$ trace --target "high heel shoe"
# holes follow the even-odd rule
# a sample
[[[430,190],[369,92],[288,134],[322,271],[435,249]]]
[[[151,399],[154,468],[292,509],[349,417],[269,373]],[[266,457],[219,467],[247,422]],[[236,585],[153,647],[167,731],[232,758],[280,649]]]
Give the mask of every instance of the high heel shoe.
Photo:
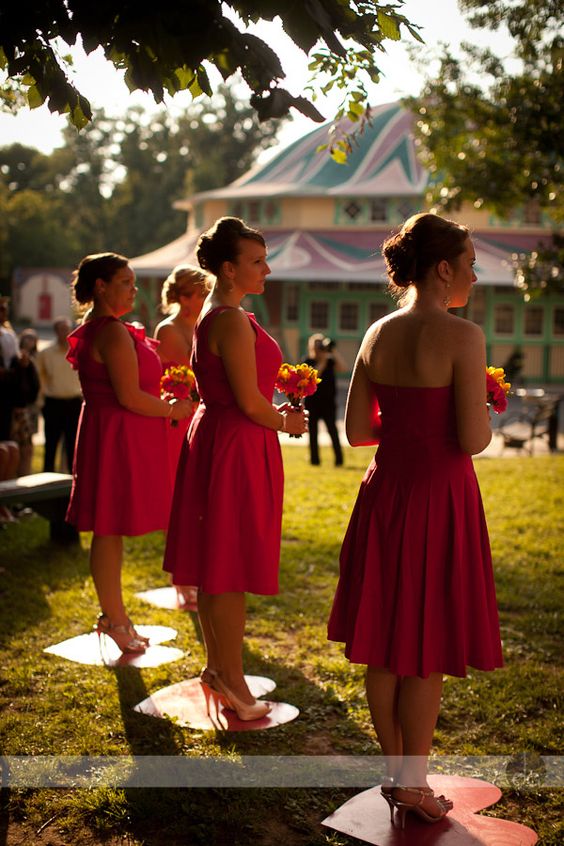
[[[255,700],[253,704],[248,704],[243,702],[226,686],[217,673],[214,674],[212,683],[210,686],[218,696],[224,707],[235,711],[239,719],[243,721],[250,721],[262,719],[271,711],[271,706],[266,702]]]
[[[397,785],[392,788],[391,798],[394,806],[398,812],[401,830],[405,828],[405,820],[408,813],[413,813],[428,823],[435,823],[441,821],[453,807],[452,801],[447,799],[443,796],[435,797],[433,790],[430,788],[414,788]],[[434,798],[440,812],[436,815],[429,814],[422,806],[426,798]],[[417,794],[419,797],[417,801],[413,803],[399,800],[396,795],[396,791],[401,791],[413,794]]]
[[[380,785],[380,789],[381,795],[385,800],[388,804],[390,811],[390,820],[393,824],[393,815],[395,806],[394,801],[392,796],[392,792],[394,785],[394,780],[390,778],[388,783]]]
[[[129,620],[127,625],[113,625],[106,614],[100,614],[94,628],[99,637],[104,634],[110,637],[116,644],[122,653],[144,653],[149,643],[148,639],[140,637]]]
[[[150,638],[142,635],[137,632],[135,628],[133,623],[129,617],[128,622],[129,628],[134,637],[144,643],[148,646],[150,642]]]

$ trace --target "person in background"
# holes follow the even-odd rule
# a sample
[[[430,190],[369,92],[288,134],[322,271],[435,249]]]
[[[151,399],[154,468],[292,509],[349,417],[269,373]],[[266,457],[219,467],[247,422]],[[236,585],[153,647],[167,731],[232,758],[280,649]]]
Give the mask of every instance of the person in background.
[[[0,299],[0,368],[9,368],[12,360],[18,353],[18,343],[17,336],[9,320],[9,298],[3,295]]]
[[[154,349],[156,341],[146,338],[142,328],[123,322],[119,319],[132,310],[136,292],[134,273],[125,257],[112,253],[85,256],[75,271],[73,289],[77,304],[90,306],[80,327],[68,336],[69,347],[68,360],[78,372],[84,395],[84,403],[80,418],[67,520],[80,531],[91,531],[90,566],[101,609],[96,626],[97,633],[110,636],[123,652],[143,652],[149,643],[135,629],[126,612],[121,589],[121,574],[123,555],[123,536],[135,536],[167,528],[172,489],[167,457],[166,426],[169,419],[181,420],[193,413],[193,404],[187,400],[168,402],[160,398],[161,363]]]
[[[174,268],[163,284],[161,299],[163,312],[168,312],[168,316],[156,326],[154,337],[160,342],[157,351],[163,365],[163,370],[174,364],[190,366],[194,328],[209,289],[209,277],[202,269],[188,264],[180,264]],[[176,476],[180,451],[192,418],[188,417],[175,426],[168,426],[168,442],[170,466],[173,484]],[[178,606],[194,605],[198,599],[196,586],[176,585]]]
[[[0,437],[0,481],[4,481],[16,478],[19,461],[19,449],[17,443],[11,440],[5,440]],[[6,524],[17,522],[16,518],[10,509],[5,506],[0,505],[0,528],[4,528]]]
[[[238,218],[224,217],[200,237],[196,253],[200,266],[216,278],[195,328],[192,361],[201,401],[182,448],[176,481],[163,568],[172,574],[173,583],[198,586],[198,611],[206,648],[206,666],[200,678],[205,695],[220,699],[243,720],[259,720],[269,712],[269,704],[254,699],[245,680],[242,656],[246,617],[246,592],[267,595],[277,594],[280,550],[283,488],[283,466],[277,431],[300,434],[307,430],[307,412],[291,410],[287,403],[277,409],[272,402],[275,382],[283,356],[277,343],[240,304],[246,295],[262,295],[269,270],[264,237]]]
[[[319,332],[309,337],[308,344],[308,356],[304,362],[317,369],[321,380],[316,392],[305,399],[305,406],[309,413],[309,435],[310,461],[312,465],[320,465],[318,442],[318,424],[320,420],[324,422],[331,439],[334,452],[336,466],[341,466],[343,462],[343,455],[336,424],[337,402],[337,396],[336,373],[346,371],[346,364],[338,352],[333,341]]]
[[[32,436],[37,430],[37,417],[38,411],[36,403],[39,394],[40,384],[35,362],[37,345],[37,335],[33,329],[26,329],[19,337],[19,354],[12,359],[10,371],[13,379],[11,396],[12,406],[11,439],[18,444],[20,457],[18,467],[17,476],[30,475],[33,450]]]
[[[476,324],[449,313],[448,308],[465,307],[476,279],[474,247],[466,227],[433,214],[417,214],[406,221],[401,230],[384,242],[383,253],[393,293],[400,295],[401,308],[371,325],[364,337],[355,363],[345,414],[346,435],[352,446],[380,444],[363,480],[341,550],[339,580],[328,629],[328,639],[345,642],[348,660],[367,665],[366,692],[374,727],[386,762],[388,777],[381,790],[393,820],[396,808],[402,827],[409,812],[432,824],[443,818],[452,807],[450,800],[435,795],[427,782],[427,764],[441,701],[443,674],[464,677],[468,666],[487,671],[502,666],[500,634],[488,534],[479,489],[471,458],[488,446],[492,436],[486,396],[486,354],[484,334]]]
[[[163,284],[161,295],[162,311],[169,315],[156,326],[154,337],[160,342],[157,351],[165,367],[170,363],[190,365],[194,327],[209,289],[209,276],[199,268],[186,264],[180,264],[174,268]]]
[[[72,472],[76,435],[82,403],[82,398],[79,378],[67,361],[68,344],[67,338],[71,329],[70,319],[62,316],[54,321],[53,328],[56,336],[54,341],[38,353],[37,360],[43,403],[42,412],[44,420],[45,447],[43,472],[54,472],[55,462],[58,445],[63,440],[67,472]]]

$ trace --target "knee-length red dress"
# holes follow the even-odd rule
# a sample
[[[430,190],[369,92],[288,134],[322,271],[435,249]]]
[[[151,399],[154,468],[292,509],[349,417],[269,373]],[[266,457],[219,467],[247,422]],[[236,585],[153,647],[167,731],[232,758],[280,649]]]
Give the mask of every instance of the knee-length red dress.
[[[248,592],[267,595],[277,593],[280,547],[283,491],[283,467],[280,447],[276,431],[254,423],[238,407],[221,358],[210,351],[207,340],[209,327],[214,317],[226,307],[220,307],[207,313],[195,329],[192,363],[201,400],[182,448],[176,479],[163,568],[172,574],[172,583],[196,585],[207,593]],[[282,359],[279,345],[257,322],[252,314],[247,314],[256,335],[255,355],[259,390],[271,402],[275,381]]]
[[[353,662],[387,669],[399,675],[427,677],[432,671],[465,677],[467,665],[487,671],[502,665],[501,646],[489,540],[479,488],[470,456],[462,451],[457,441],[453,386],[433,388],[403,387],[376,384],[373,390],[381,412],[382,427],[380,445],[364,477],[341,550],[339,580],[328,628],[329,639],[346,643],[346,656]]]
[[[93,340],[102,327],[115,317],[102,317],[87,321],[68,336],[69,347],[68,360],[78,371],[84,397],[77,435],[71,495],[66,519],[81,531],[92,531],[98,535],[139,535],[167,528],[172,490],[167,444],[166,418],[150,417],[129,411],[119,403],[104,364],[95,360],[91,354]],[[139,370],[139,388],[155,396],[160,394],[161,363],[155,351],[156,342],[146,337],[144,329],[124,323],[134,341]]]

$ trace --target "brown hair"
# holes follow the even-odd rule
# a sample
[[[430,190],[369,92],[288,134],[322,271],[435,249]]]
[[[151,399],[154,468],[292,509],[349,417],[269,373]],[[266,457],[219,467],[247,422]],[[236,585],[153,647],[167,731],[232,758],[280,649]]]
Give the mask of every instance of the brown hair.
[[[89,255],[83,258],[73,274],[73,291],[76,302],[80,304],[87,304],[93,301],[96,280],[101,279],[106,282],[110,282],[116,272],[128,264],[128,259],[116,253],[107,252]]]
[[[201,267],[217,276],[223,263],[227,261],[234,261],[239,253],[239,243],[241,239],[253,240],[266,247],[265,239],[260,232],[247,226],[242,219],[234,217],[222,217],[216,221],[214,225],[199,237],[196,254]]]
[[[412,285],[416,286],[424,280],[429,270],[443,260],[451,262],[464,252],[465,243],[469,235],[468,227],[430,213],[421,213],[412,216],[404,224],[402,229],[384,242],[382,250],[392,293],[402,293],[397,289],[404,289]]]
[[[161,295],[161,304],[163,312],[169,311],[171,306],[180,302],[179,298],[182,293],[193,294],[198,290],[204,295],[210,288],[208,274],[199,268],[195,266],[187,264],[180,264],[173,269],[163,284]]]

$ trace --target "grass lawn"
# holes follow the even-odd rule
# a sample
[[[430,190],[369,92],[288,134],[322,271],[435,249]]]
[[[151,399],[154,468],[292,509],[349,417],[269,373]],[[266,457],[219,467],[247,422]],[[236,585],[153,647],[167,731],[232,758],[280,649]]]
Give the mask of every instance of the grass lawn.
[[[339,645],[326,642],[326,622],[337,578],[339,548],[364,469],[372,455],[370,449],[345,450],[345,468],[333,469],[328,448],[322,450],[323,467],[310,468],[305,449],[285,446],[286,490],[281,569],[281,594],[277,597],[249,597],[246,671],[270,676],[278,682],[273,698],[296,704],[303,715],[296,721],[268,731],[218,734],[192,731],[133,712],[130,708],[154,690],[197,674],[204,660],[195,615],[152,608],[133,598],[133,592],[167,584],[161,569],[163,538],[160,533],[126,541],[124,589],[133,620],[178,628],[177,645],[186,651],[185,659],[154,669],[85,667],[44,653],[44,646],[87,631],[95,621],[97,605],[88,570],[88,535],[82,538],[82,549],[65,549],[49,544],[47,522],[35,517],[0,532],[0,749],[2,755],[158,755],[203,757],[262,755],[378,755],[363,691],[363,668],[348,664]],[[513,756],[517,769],[521,755],[559,755],[558,689],[561,682],[559,616],[562,605],[561,564],[564,515],[564,456],[534,457],[477,460],[476,465],[491,533],[506,667],[493,673],[470,672],[468,679],[447,679],[435,747],[436,756]],[[75,846],[101,843],[139,845],[269,846],[284,840],[285,846],[359,843],[319,826],[320,820],[361,788],[192,788],[6,789],[1,792],[0,846],[30,843]],[[498,774],[504,797],[487,813],[528,824],[538,832],[541,846],[559,846],[564,841],[559,790],[546,788],[538,768],[528,776]]]

